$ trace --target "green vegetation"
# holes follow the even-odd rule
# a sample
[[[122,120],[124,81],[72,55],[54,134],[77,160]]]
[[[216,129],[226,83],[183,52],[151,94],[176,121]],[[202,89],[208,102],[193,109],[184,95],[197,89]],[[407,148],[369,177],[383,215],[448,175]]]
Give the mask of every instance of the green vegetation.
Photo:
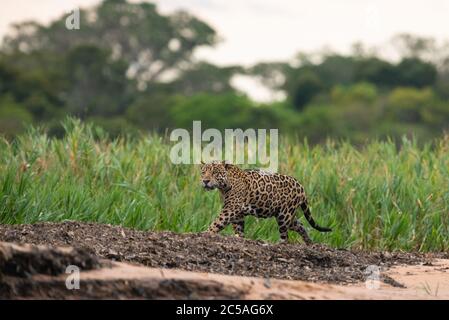
[[[7,139],[0,140],[0,223],[34,223],[40,221],[60,221],[68,219],[116,224],[146,230],[171,230],[177,232],[203,232],[219,211],[221,206],[217,192],[205,192],[200,186],[198,166],[192,165],[172,165],[169,159],[171,144],[166,137],[156,134],[110,139],[102,129],[71,120],[64,123],[66,133],[62,139],[50,138],[38,130],[30,130],[10,143]],[[444,251],[449,249],[449,192],[447,185],[449,178],[449,138],[445,137],[420,147],[414,142],[404,138],[399,150],[393,142],[373,142],[358,150],[348,143],[328,143],[314,147],[291,138],[282,139],[280,147],[280,172],[295,176],[303,182],[308,192],[314,217],[322,225],[333,227],[334,232],[325,234],[309,229],[313,240],[338,247],[352,248],[402,250]],[[246,235],[251,238],[277,241],[279,237],[276,222],[248,217]],[[298,235],[291,233],[292,241],[300,241]]]
[[[170,147],[166,133],[173,128],[192,128],[192,120],[202,120],[202,128],[276,128],[280,130],[280,171],[298,177],[308,190],[314,215],[321,225],[331,225],[335,231],[329,234],[310,232],[313,239],[333,246],[350,248],[435,251],[449,249],[449,139],[445,132],[449,127],[449,46],[439,45],[434,39],[402,34],[392,40],[399,60],[389,61],[358,43],[351,54],[326,53],[317,55],[300,53],[289,61],[264,62],[251,66],[219,66],[195,59],[194,53],[198,48],[213,47],[221,38],[211,26],[186,12],[160,13],[154,3],[121,0],[104,0],[96,6],[81,10],[81,29],[69,31],[65,28],[66,14],[46,25],[31,21],[15,24],[0,45],[0,223],[27,223],[72,219],[116,224],[148,230],[172,230],[178,232],[196,232],[204,230],[221,208],[217,193],[207,193],[200,189],[198,167],[185,165],[172,165],[168,159]],[[235,76],[251,77],[284,98],[275,102],[261,103],[254,101],[234,85]],[[247,236],[276,242],[278,234],[275,222],[248,218]],[[31,124],[45,129],[29,130]],[[63,121],[69,116],[82,120]]]
[[[194,58],[196,48],[213,47],[221,38],[211,26],[186,12],[160,14],[155,4],[122,0],[105,0],[97,6],[81,10],[81,30],[69,31],[65,28],[66,13],[46,26],[32,21],[15,24],[0,45],[0,133],[10,138],[23,131],[27,124],[48,126],[50,135],[61,136],[62,130],[59,124],[67,115],[97,123],[114,135],[142,131],[156,131],[163,133],[168,129],[181,127],[190,128],[192,120],[203,120],[204,127],[225,128],[279,128],[281,132],[305,138],[312,144],[324,143],[327,138],[343,139],[362,145],[371,138],[399,142],[403,135],[414,136],[424,142],[442,135],[449,127],[449,46],[441,45],[433,39],[403,34],[391,40],[399,60],[394,62],[380,57],[376,51],[358,44],[350,55],[334,53],[310,54],[300,53],[289,61],[266,62],[250,66],[217,66]],[[260,103],[253,101],[232,84],[236,76],[246,76],[256,80],[274,92],[284,94],[285,98],[278,102]]]

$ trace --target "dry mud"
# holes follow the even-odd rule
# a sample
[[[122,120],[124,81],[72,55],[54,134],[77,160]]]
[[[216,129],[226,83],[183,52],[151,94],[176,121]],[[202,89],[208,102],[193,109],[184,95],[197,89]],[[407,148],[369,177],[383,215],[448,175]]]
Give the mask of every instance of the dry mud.
[[[208,234],[178,234],[170,232],[145,232],[114,226],[90,223],[72,222],[57,223],[42,223],[31,225],[0,225],[0,298],[13,299],[17,298],[112,299],[142,298],[157,299],[420,299],[449,299],[449,256],[445,253],[437,253],[371,252],[340,250],[317,244],[310,246],[298,244],[271,244],[234,237]],[[65,283],[67,276],[65,272],[68,265],[77,265],[81,271],[81,290],[67,290]],[[378,281],[366,283],[371,274],[372,266],[379,269]]]

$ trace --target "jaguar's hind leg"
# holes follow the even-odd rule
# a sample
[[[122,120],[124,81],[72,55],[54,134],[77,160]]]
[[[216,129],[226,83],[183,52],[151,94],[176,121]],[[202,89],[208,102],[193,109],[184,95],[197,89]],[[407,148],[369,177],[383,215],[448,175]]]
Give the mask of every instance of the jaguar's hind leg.
[[[282,243],[286,243],[289,241],[288,240],[289,220],[288,220],[286,215],[281,213],[276,218],[276,220],[278,224],[281,242]]]
[[[298,232],[301,236],[306,244],[312,244],[312,241],[308,235],[306,230],[302,224],[299,220],[295,218],[290,228],[290,230],[292,230]]]
[[[244,220],[242,216],[242,219],[240,219],[232,224],[233,229],[236,234],[236,236],[244,238]]]

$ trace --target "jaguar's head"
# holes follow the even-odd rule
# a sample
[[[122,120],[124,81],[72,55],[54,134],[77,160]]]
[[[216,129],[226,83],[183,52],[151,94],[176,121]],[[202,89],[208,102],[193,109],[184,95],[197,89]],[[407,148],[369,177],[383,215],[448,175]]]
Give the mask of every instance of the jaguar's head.
[[[211,190],[216,189],[225,190],[229,189],[228,176],[227,170],[231,165],[222,161],[216,161],[209,163],[201,163],[201,178],[202,186],[207,190]]]

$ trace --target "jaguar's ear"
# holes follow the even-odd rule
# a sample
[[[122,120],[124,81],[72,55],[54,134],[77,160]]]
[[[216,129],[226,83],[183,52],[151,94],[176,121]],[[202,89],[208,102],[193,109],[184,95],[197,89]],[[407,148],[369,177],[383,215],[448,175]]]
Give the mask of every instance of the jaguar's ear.
[[[201,160],[201,165],[202,165],[206,164],[202,161],[204,160]]]
[[[222,163],[225,169],[229,169],[231,166],[232,165],[225,160],[223,160]]]

